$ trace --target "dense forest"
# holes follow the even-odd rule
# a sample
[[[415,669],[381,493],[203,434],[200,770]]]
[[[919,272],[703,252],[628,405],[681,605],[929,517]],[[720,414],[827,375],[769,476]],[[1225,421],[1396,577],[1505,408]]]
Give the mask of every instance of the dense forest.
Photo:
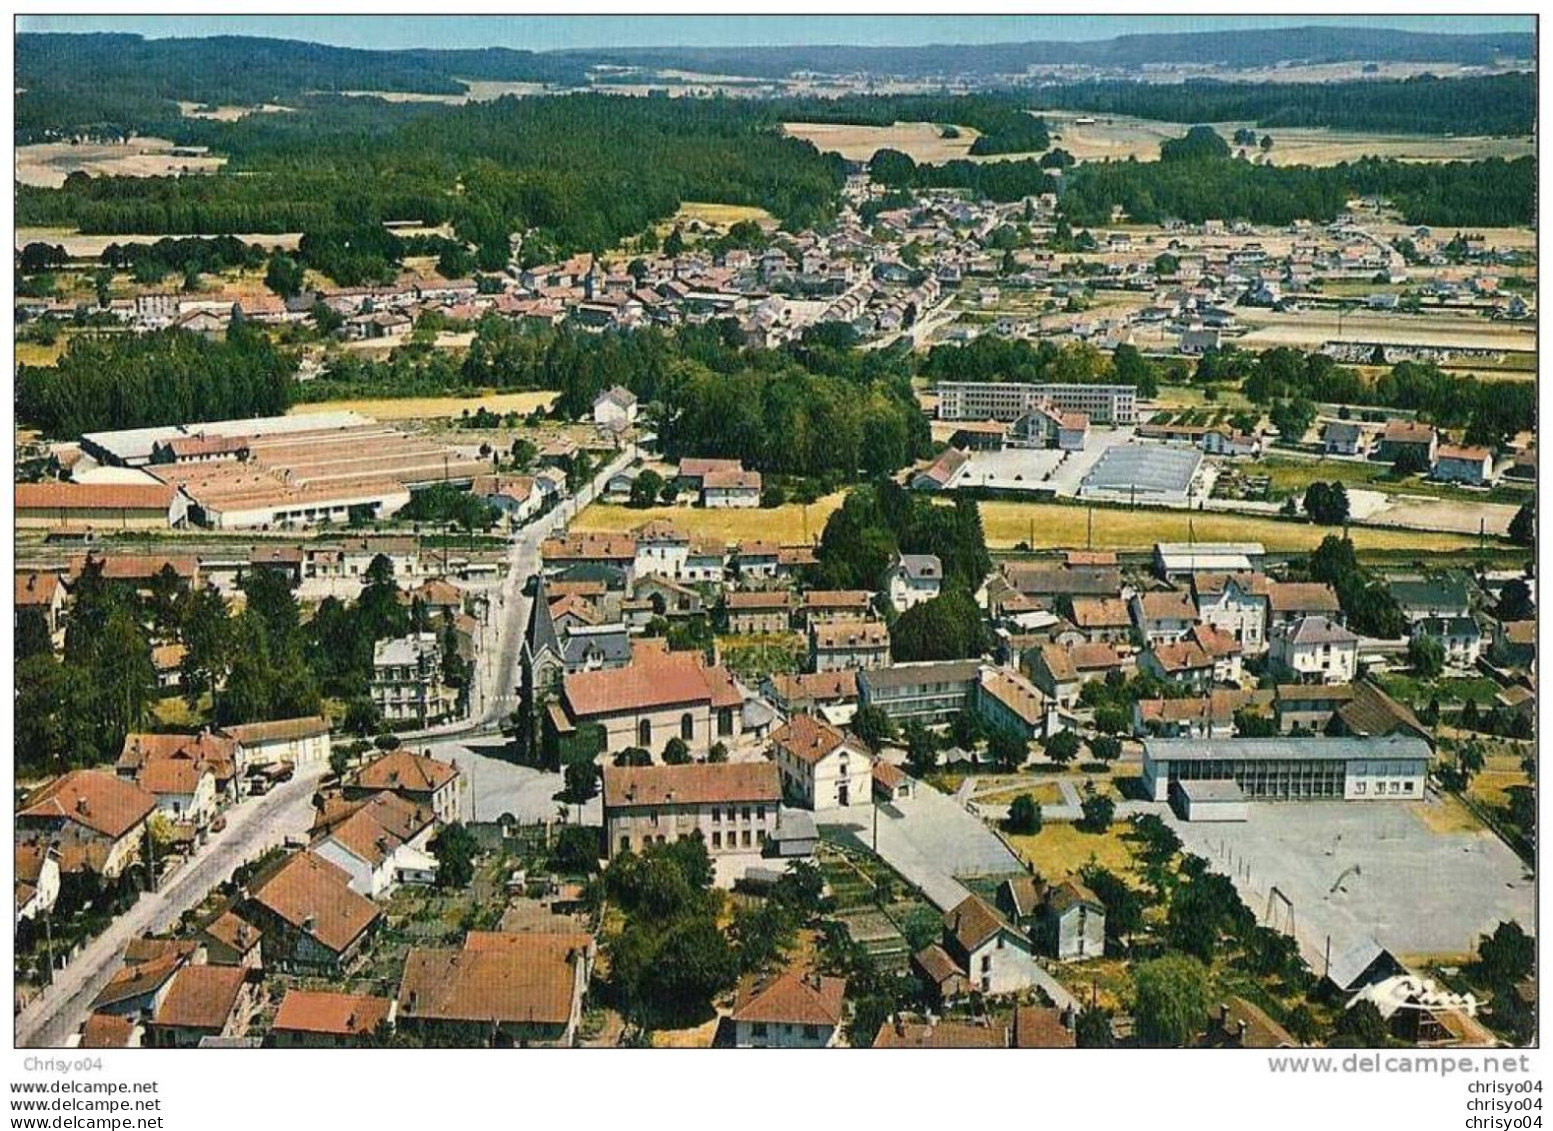
[[[76,439],[84,432],[282,414],[291,402],[295,362],[257,328],[237,323],[220,343],[176,329],[141,335],[74,336],[55,367],[18,366],[15,391],[18,420],[52,437]]]
[[[687,101],[579,95],[383,113],[384,124],[366,125],[375,104],[339,98],[306,114],[256,116],[231,124],[200,123],[207,140],[232,157],[228,175],[184,178],[70,178],[62,190],[22,189],[18,196],[18,224],[71,225],[96,233],[203,233],[304,231],[324,239],[329,231],[358,233],[389,219],[453,224],[462,239],[479,247],[489,261],[506,262],[509,233],[535,229],[523,252],[530,263],[575,250],[604,250],[671,214],[686,199],[761,206],[796,228],[819,223],[832,213],[845,163],[803,141],[781,136],[765,112],[727,100]]]
[[[1426,74],[1399,81],[1367,80],[1324,83],[1260,83],[1196,80],[1178,84],[1108,81],[1042,87],[1037,102],[1043,108],[1115,114],[1180,123],[1250,121],[1267,130],[1282,127],[1319,127],[1412,134],[1527,135],[1533,132],[1536,118],[1536,76],[1532,72],[1445,79]]]
[[[240,36],[148,39],[132,34],[21,34],[16,38],[16,127],[18,143],[72,133],[106,136],[156,132],[155,127],[180,121],[179,101],[216,105],[297,104],[314,92],[373,91],[458,95],[467,89],[461,79],[577,84],[586,81],[586,64],[566,57],[500,48],[471,51],[412,50],[398,51],[359,50],[297,41]]]
[[[1206,156],[1196,159],[1150,162],[1104,162],[1083,164],[1069,171],[1060,207],[1074,226],[1107,224],[1116,205],[1135,223],[1157,223],[1171,218],[1195,224],[1213,218],[1283,226],[1299,219],[1326,223],[1345,210],[1349,198],[1372,194],[1390,199],[1409,223],[1443,226],[1497,226],[1530,225],[1536,217],[1536,159],[1438,163],[1416,163],[1371,159],[1325,167],[1256,165],[1229,157]]]
[[[919,189],[952,189],[969,191],[974,197],[1005,203],[1056,190],[1056,184],[1048,168],[1038,161],[1029,160],[980,163],[966,160],[956,160],[938,164],[918,164],[907,153],[884,147],[875,153],[869,162],[869,173],[872,180],[894,190]],[[865,216],[875,202],[868,202],[863,209]]]

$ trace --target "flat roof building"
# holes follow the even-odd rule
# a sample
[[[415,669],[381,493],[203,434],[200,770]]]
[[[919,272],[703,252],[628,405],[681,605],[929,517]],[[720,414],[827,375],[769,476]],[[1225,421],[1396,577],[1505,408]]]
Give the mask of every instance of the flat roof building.
[[[1081,480],[1078,493],[1080,497],[1130,501],[1138,500],[1183,504],[1189,500],[1204,459],[1203,453],[1195,448],[1174,447],[1155,443],[1134,443],[1111,447]]]
[[[1135,424],[1137,391],[1132,385],[1068,384],[1028,384],[1012,382],[940,382],[937,386],[939,419],[953,421],[998,421],[1010,423],[1043,404],[1062,413],[1083,413],[1094,423],[1124,425]]]
[[[1430,745],[1414,735],[1382,737],[1302,737],[1218,739],[1149,739],[1144,742],[1142,779],[1146,795],[1157,801],[1169,801],[1181,782],[1234,782],[1247,801],[1346,800],[1421,800],[1431,755]]]

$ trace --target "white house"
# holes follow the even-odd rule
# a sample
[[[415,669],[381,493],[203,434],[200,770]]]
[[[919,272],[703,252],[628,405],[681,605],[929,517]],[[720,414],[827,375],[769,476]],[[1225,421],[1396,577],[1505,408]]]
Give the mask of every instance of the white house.
[[[691,537],[667,520],[654,520],[635,531],[635,555],[632,574],[637,577],[656,575],[673,579],[684,577],[691,547]]]
[[[314,829],[317,836],[310,851],[342,869],[349,878],[349,889],[371,898],[381,897],[403,882],[433,883],[438,865],[427,849],[436,824],[431,810],[387,791],[364,802],[344,804],[338,814],[325,810]]]
[[[1494,461],[1492,451],[1485,447],[1468,447],[1441,444],[1438,449],[1437,457],[1432,473],[1434,478],[1441,481],[1477,486],[1487,485],[1492,481]]]
[[[987,995],[1018,993],[1034,984],[1038,968],[1031,939],[978,896],[970,895],[943,916],[943,939],[912,956],[915,967],[935,986],[939,999],[945,1002],[972,993]]]
[[[164,758],[150,761],[141,767],[136,778],[137,784],[156,798],[157,811],[172,821],[189,824],[202,829],[214,819],[216,811],[216,781],[209,764],[185,758]]]
[[[606,427],[623,427],[633,423],[637,420],[638,404],[636,396],[628,390],[620,386],[615,386],[599,395],[593,402],[592,408],[594,424]]]
[[[1269,657],[1274,668],[1294,675],[1302,679],[1330,684],[1345,684],[1353,681],[1357,673],[1358,637],[1341,625],[1323,616],[1307,616],[1291,625],[1278,627],[1271,636]]]
[[[708,472],[702,479],[701,499],[705,508],[754,508],[759,506],[762,487],[762,478],[759,472],[741,469],[737,470],[716,470]]]
[[[15,847],[15,922],[45,914],[54,906],[60,891],[61,874],[56,854],[50,846],[36,842],[18,842]]]
[[[1233,637],[1247,653],[1259,653],[1266,648],[1265,631],[1268,608],[1268,596],[1259,574],[1198,574],[1192,579],[1198,620]]]
[[[1183,591],[1157,591],[1135,594],[1132,600],[1132,609],[1135,623],[1146,644],[1176,643],[1184,639],[1198,618],[1197,607],[1190,594]]]
[[[1417,620],[1412,626],[1412,638],[1429,637],[1435,639],[1441,646],[1446,666],[1463,669],[1470,669],[1474,667],[1484,648],[1484,637],[1476,621],[1470,616],[1457,617],[1430,617]]]
[[[781,776],[785,794],[803,807],[817,809],[868,805],[872,798],[873,755],[860,743],[810,715],[798,714],[771,736],[771,751]]]
[[[761,979],[749,976],[740,984],[732,1013],[735,1048],[830,1048],[837,1043],[844,1014],[845,979],[825,976],[795,968],[789,968],[772,977]]]
[[[266,765],[278,762],[286,762],[298,767],[327,764],[331,753],[331,740],[329,722],[319,715],[228,726],[222,729],[220,733],[237,741],[241,749],[240,761],[250,766]]]
[[[943,573],[940,559],[934,555],[897,554],[881,580],[881,587],[887,594],[893,607],[899,612],[939,596]]]

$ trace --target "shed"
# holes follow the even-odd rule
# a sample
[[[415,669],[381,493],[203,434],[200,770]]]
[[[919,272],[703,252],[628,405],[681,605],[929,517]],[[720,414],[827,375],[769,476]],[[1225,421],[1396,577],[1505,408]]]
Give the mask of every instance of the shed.
[[[1195,779],[1172,782],[1172,797],[1176,810],[1183,820],[1194,822],[1245,822],[1249,817],[1244,791],[1234,780]]]

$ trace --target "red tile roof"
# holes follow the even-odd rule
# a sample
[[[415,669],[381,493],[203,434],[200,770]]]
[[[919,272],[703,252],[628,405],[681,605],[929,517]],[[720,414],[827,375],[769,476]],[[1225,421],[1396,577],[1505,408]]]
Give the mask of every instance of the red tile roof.
[[[398,997],[398,1009],[402,1018],[528,1024],[566,1025],[572,1017],[576,981],[575,964],[586,961],[594,941],[588,934],[531,932],[515,933],[470,931],[461,950],[412,948],[407,955]]]
[[[176,494],[175,489],[164,484],[130,484],[110,483],[96,484],[49,482],[45,483],[19,483],[14,486],[14,503],[17,510],[107,509],[112,510],[142,510],[168,512]]]
[[[222,1031],[236,1009],[247,971],[241,966],[191,965],[179,969],[152,1020],[155,1026]]]
[[[658,765],[642,767],[605,767],[603,773],[603,795],[606,808],[676,804],[699,804],[737,802],[779,802],[781,797],[779,773],[775,763],[764,761],[753,763],[702,763],[683,765]]]
[[[765,980],[749,977],[740,984],[731,1016],[734,1021],[825,1026],[835,1027],[842,1021],[846,981],[842,978],[830,977],[795,968],[789,968]]]
[[[253,891],[253,900],[299,930],[311,918],[313,927],[307,932],[321,944],[336,953],[343,952],[379,918],[382,912],[372,901],[349,889],[347,873],[307,851],[292,855]]]
[[[70,821],[116,841],[148,818],[156,803],[154,797],[136,784],[120,779],[113,774],[95,770],[79,770],[62,775],[32,796],[18,816],[42,820],[57,819]]]
[[[393,1004],[390,999],[370,995],[293,989],[288,990],[278,1009],[271,1027],[274,1032],[315,1034],[349,1038],[370,1034],[389,1018]]]

